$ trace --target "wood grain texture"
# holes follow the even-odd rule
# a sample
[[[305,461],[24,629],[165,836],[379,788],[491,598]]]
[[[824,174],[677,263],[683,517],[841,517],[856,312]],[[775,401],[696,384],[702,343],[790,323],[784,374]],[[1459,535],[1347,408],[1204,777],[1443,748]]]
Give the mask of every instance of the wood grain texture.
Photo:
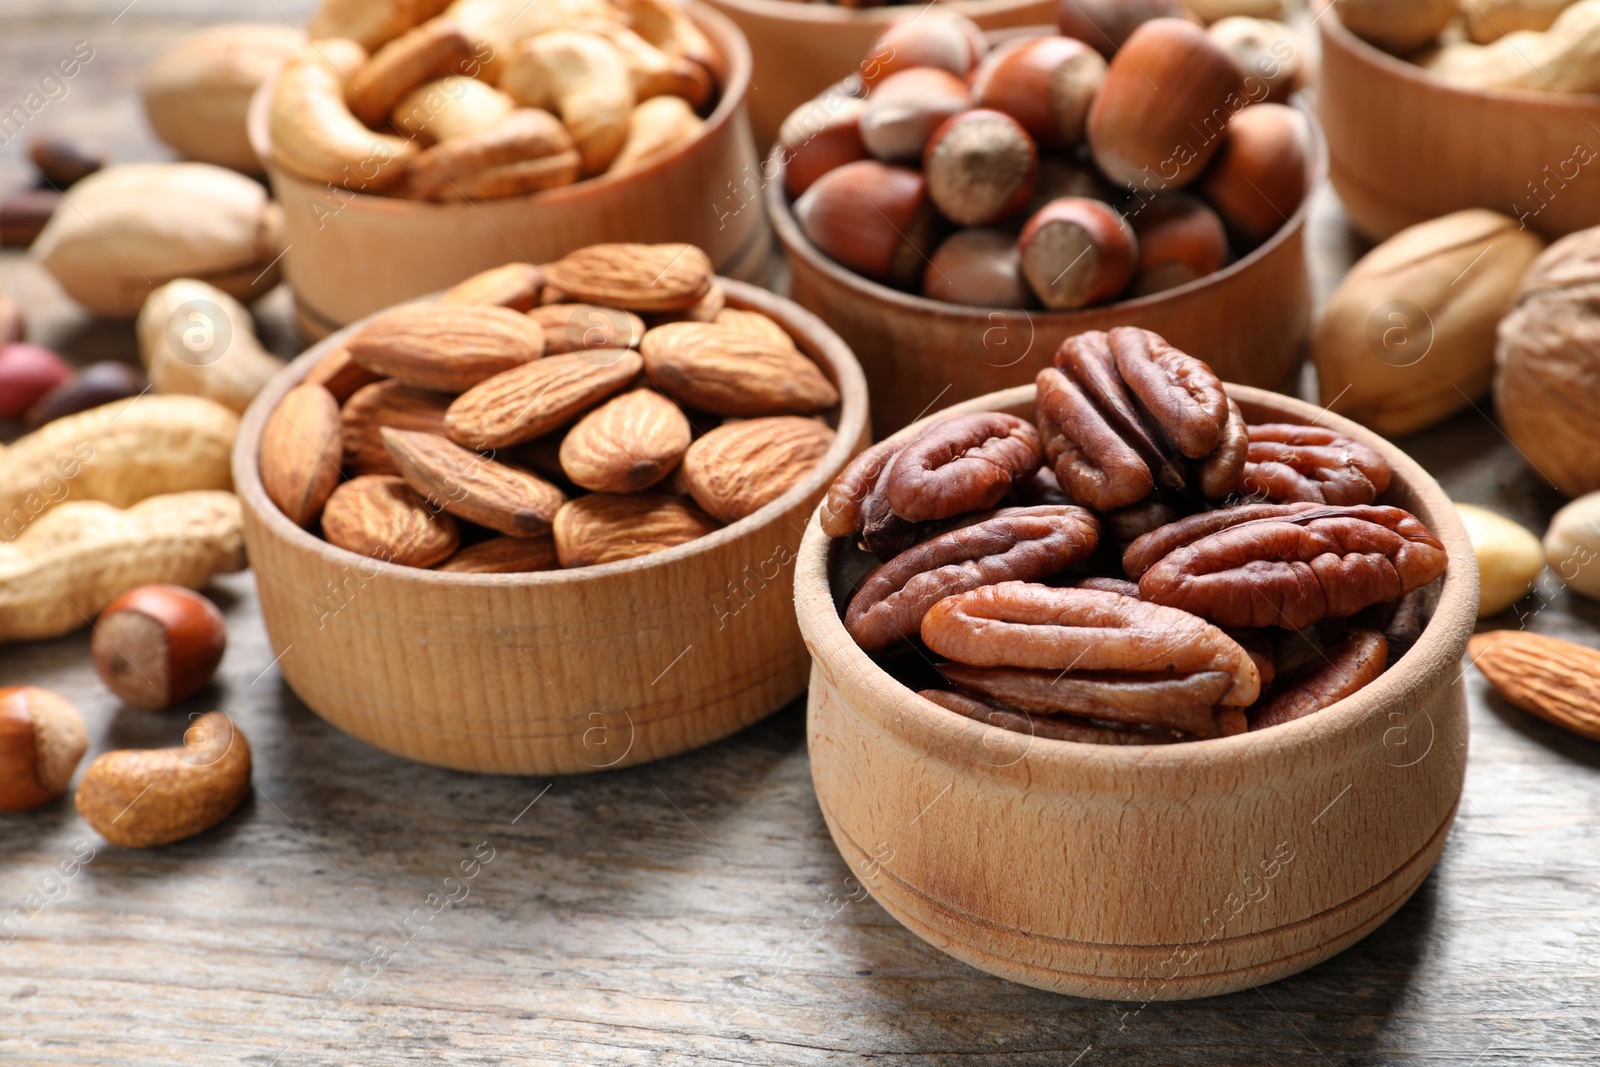
[[[817,318],[767,292],[721,278],[730,306],[762,312],[781,324],[840,390],[837,434],[811,473],[757,513],[694,541],[651,555],[575,570],[499,575],[455,574],[398,566],[340,549],[297,527],[268,500],[260,478],[260,432],[276,403],[321,359],[345,344],[346,330],[313,347],[267,387],[246,414],[234,453],[235,486],[245,509],[246,539],[279,669],[298,695],[331,723],[387,751],[436,765],[498,774],[579,773],[651,761],[709,743],[770,714],[801,693],[809,667],[791,607],[793,565],[805,521],[838,471],[869,440],[864,379],[850,351]]]
[[[766,187],[767,208],[791,269],[790,295],[801,305],[823,315],[858,355],[867,376],[875,432],[883,436],[937,409],[1003,389],[1031,383],[1039,370],[1049,366],[1062,340],[1077,333],[1131,324],[1155,331],[1212,366],[1223,380],[1268,388],[1284,388],[1297,376],[1311,322],[1312,291],[1304,233],[1314,191],[1326,167],[1319,134],[1319,147],[1307,169],[1307,195],[1295,215],[1267,242],[1219,272],[1166,292],[1079,311],[1007,310],[961,307],[893,289],[857,274],[823,254],[800,230],[781,183],[782,168],[774,155],[767,166],[781,176]]]
[[[1451,557],[1439,605],[1421,640],[1392,671],[1327,711],[1283,727],[1199,744],[1146,748],[1085,745],[1035,738],[954,715],[918,697],[871,661],[844,629],[829,578],[836,543],[810,521],[796,570],[796,602],[803,634],[813,655],[808,736],[819,805],[842,852],[854,867],[882,873],[869,884],[878,902],[929,941],[992,973],[1043,988],[1111,1000],[1170,1000],[1228,993],[1303,970],[1366,934],[1410,897],[1438,856],[1455,813],[1467,754],[1466,700],[1459,664],[1477,614],[1477,569],[1466,533],[1449,500],[1415,463],[1381,437],[1306,403],[1244,387],[1229,387],[1250,422],[1310,422],[1351,435],[1382,455],[1396,473],[1385,500],[1412,511],[1440,537]],[[1028,386],[969,401],[955,412],[999,410],[1032,419],[1035,389]],[[1160,855],[1166,878],[1151,879],[1127,859]],[[1425,734],[1429,745],[1422,753],[1402,741]]]
[[[1464,208],[1488,208],[1516,218],[1549,239],[1600,224],[1600,100],[1591,94],[1475,90],[1447,83],[1354,37],[1332,14],[1317,19],[1322,47],[1322,67],[1317,109],[1330,149],[1330,176],[1356,228],[1379,241],[1410,225]]]
[[[295,291],[302,328],[315,338],[388,306],[454,285],[465,277],[512,260],[548,263],[575,249],[604,241],[687,242],[703,248],[721,273],[748,281],[765,265],[770,238],[759,197],[731,194],[757,182],[758,168],[744,107],[751,66],[748,49],[735,28],[717,12],[697,5],[690,11],[723,59],[725,68],[714,72],[723,95],[696,139],[682,148],[632,170],[526,196],[437,203],[351,193],[292,175],[273,164],[267,125],[271,85],[264,85],[251,104],[251,138],[267,167],[275,198],[285,206],[285,276]]]
[[[253,574],[235,574],[209,589],[228,617],[231,642],[214,689],[170,714],[122,709],[91,673],[88,632],[0,652],[0,686],[30,682],[60,690],[84,712],[94,754],[122,746],[175,744],[190,713],[224,707],[250,738],[256,763],[253,798],[215,832],[150,854],[106,848],[62,801],[33,814],[0,817],[0,924],[83,843],[96,857],[14,936],[0,926],[0,1061],[19,1064],[254,1065],[704,1064],[905,1065],[1307,1067],[1589,1067],[1599,1038],[1600,748],[1509,707],[1467,671],[1471,749],[1461,810],[1436,869],[1389,923],[1335,958],[1272,986],[1200,1001],[1111,1005],[1041,992],[995,978],[933,949],[862,895],[861,874],[839,858],[813,796],[800,703],[698,753],[608,774],[561,778],[530,808],[548,780],[462,774],[393,758],[326,725],[285,687],[261,621]],[[141,65],[184,31],[225,19],[305,22],[311,0],[141,0],[112,26],[126,0],[13,0],[0,13],[0,102],[18,101],[61,50],[91,35],[99,51],[68,95],[34,118],[38,125],[107,141],[120,159],[168,158],[144,129],[133,84]],[[1492,507],[1539,531],[1562,501],[1533,480],[1483,409],[1401,442],[1457,498]],[[18,253],[0,251],[0,283],[29,307],[33,337],[78,362],[136,356],[131,325],[90,320]],[[1479,628],[1519,626],[1600,647],[1600,605],[1572,596],[1546,570],[1534,595]],[[1365,247],[1324,194],[1306,231],[1317,289],[1324,294]],[[394,930],[481,841],[497,850],[463,900],[399,935]],[[297,354],[286,288],[254,307],[265,342],[281,356]],[[31,181],[19,142],[0,146],[0,189]],[[1156,880],[1167,876],[1160,855],[1130,858]],[[380,945],[395,953],[370,977],[360,969]]]

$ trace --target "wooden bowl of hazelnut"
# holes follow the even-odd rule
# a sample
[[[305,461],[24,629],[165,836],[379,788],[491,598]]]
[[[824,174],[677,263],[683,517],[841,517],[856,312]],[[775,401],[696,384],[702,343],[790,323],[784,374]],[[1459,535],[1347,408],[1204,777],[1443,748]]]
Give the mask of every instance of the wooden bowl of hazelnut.
[[[1068,335],[1127,323],[1153,329],[1185,347],[1206,351],[1224,379],[1267,388],[1283,388],[1297,373],[1313,306],[1302,231],[1324,165],[1320,136],[1307,113],[1274,101],[1293,86],[1283,78],[1300,52],[1287,42],[1246,69],[1218,37],[1185,19],[1158,18],[1136,26],[1109,62],[1085,41],[1039,28],[995,36],[967,70],[903,65],[957,17],[933,13],[887,32],[869,55],[864,99],[838,86],[795,111],[768,160],[767,204],[792,269],[791,298],[826,317],[863,359],[878,433],[894,430],[935,408],[1029,381]]]
[[[712,275],[706,254],[689,246],[606,245],[577,251],[544,269],[508,263],[429,301],[390,308],[315,345],[266,386],[244,417],[232,461],[265,623],[287,685],[329,723],[382,749],[425,763],[493,774],[575,773],[638,764],[709,743],[766,716],[801,694],[809,665],[792,613],[792,568],[804,522],[831,478],[868,439],[864,381],[850,350],[817,318],[768,292]]]
[[[750,118],[757,146],[764,151],[776,140],[781,123],[795,108],[855,70],[869,47],[891,23],[921,16],[922,3],[846,2],[805,3],[794,0],[705,0],[732,20],[747,38],[758,75],[749,93]],[[950,0],[939,8],[960,13],[985,30],[1038,24],[1053,20],[1059,0]]]
[[[1600,72],[1592,58],[1600,44],[1600,3],[1511,4],[1490,0],[1458,4],[1453,0],[1334,3],[1317,19],[1322,45],[1322,79],[1317,108],[1329,145],[1331,179],[1353,224],[1371,239],[1382,240],[1412,225],[1465,208],[1486,208],[1509,215],[1550,240],[1600,223]]]
[[[752,181],[759,165],[745,115],[752,60],[743,35],[724,16],[700,3],[633,0],[569,13],[543,5],[459,5],[396,36],[369,39],[370,54],[340,35],[359,32],[331,21],[351,6],[327,5],[312,22],[312,36],[342,38],[311,47],[258,89],[249,113],[249,135],[285,213],[284,275],[294,290],[301,330],[314,339],[398,302],[443,289],[509,259],[545,262],[592,243],[611,241],[688,242],[704,249],[724,276],[756,280],[767,270],[772,244],[759,196],[736,194]]]
[[[837,480],[806,529],[796,575],[796,608],[813,661],[807,725],[814,784],[831,835],[852,871],[893,916],[929,943],[985,971],[1042,989],[1137,1004],[1219,994],[1280,979],[1326,959],[1374,930],[1412,895],[1442,853],[1461,793],[1467,748],[1467,706],[1460,666],[1479,598],[1474,554],[1449,499],[1417,464],[1380,436],[1293,398],[1218,381],[1142,330],[1095,334],[1032,385],[976,399],[918,423],[862,454]],[[1106,512],[1097,505],[1136,497],[1154,483],[1154,496]],[[1151,417],[1142,429],[1118,420],[1119,408]],[[1242,467],[1234,423],[1249,425]]]

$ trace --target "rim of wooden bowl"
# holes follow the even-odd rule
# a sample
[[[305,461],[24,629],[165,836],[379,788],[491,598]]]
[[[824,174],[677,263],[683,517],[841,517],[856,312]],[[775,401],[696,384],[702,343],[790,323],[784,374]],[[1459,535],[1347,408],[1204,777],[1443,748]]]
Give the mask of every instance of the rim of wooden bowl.
[[[1329,153],[1319,121],[1298,93],[1292,106],[1307,121],[1313,147],[1307,164],[1306,189],[1298,208],[1274,234],[1244,256],[1213,273],[1184,284],[1148,295],[1080,309],[1002,308],[949,303],[896,289],[851,270],[825,254],[804,234],[792,212],[783,180],[785,164],[778,158],[780,146],[775,145],[767,157],[765,169],[767,207],[773,228],[788,254],[803,259],[807,265],[837,283],[867,296],[912,312],[995,321],[993,316],[1018,317],[1069,324],[1075,316],[1100,316],[1123,309],[1138,310],[1154,307],[1179,295],[1203,292],[1251,269],[1305,227],[1314,197],[1328,175]],[[1020,35],[1038,28],[1024,27],[1011,31]]]
[[[566,186],[512,196],[453,201],[418,200],[345,190],[337,194],[351,197],[367,208],[401,211],[424,210],[470,210],[474,205],[532,203],[559,206],[563,201],[584,196],[619,183],[646,180],[675,163],[733,121],[748,94],[753,61],[747,39],[727,16],[699,0],[690,0],[684,8],[722,58],[726,67],[718,80],[720,99],[696,136],[670,152],[643,165],[614,174],[600,174]],[[316,185],[324,184],[279,167],[273,159],[269,117],[272,95],[280,75],[276,72],[264,80],[252,96],[247,112],[247,135],[253,149],[274,182],[287,180]]]
[[[1363,689],[1309,716],[1268,729],[1215,739],[1167,745],[1113,746],[1030,736],[1028,755],[1055,769],[1140,775],[1141,790],[1167,790],[1180,800],[1193,781],[1173,771],[1191,768],[1197,758],[1262,761],[1305,752],[1394,710],[1418,708],[1421,696],[1449,683],[1446,675],[1457,671],[1476,621],[1478,586],[1476,559],[1454,505],[1434,479],[1411,457],[1379,435],[1344,418],[1293,397],[1229,383],[1226,391],[1255,417],[1317,425],[1346,434],[1379,452],[1392,466],[1396,481],[1410,488],[1421,506],[1414,510],[1447,548],[1448,564],[1438,605],[1416,643],[1390,668]],[[995,729],[930,702],[882,669],[848,634],[832,597],[830,573],[834,540],[823,534],[817,513],[813,513],[801,543],[795,577],[797,613],[813,657],[831,656],[827,670],[847,674],[869,695],[857,710],[878,717],[883,728],[920,740],[930,755],[976,771],[1005,772],[985,759],[985,738]],[[896,440],[915,432],[934,418],[977,411],[1009,410],[1034,404],[1036,387],[1028,385],[989,394],[948,408],[893,435]]]
[[[1589,93],[1543,92],[1518,89],[1472,87],[1433,76],[1419,66],[1383,50],[1358,36],[1342,24],[1335,11],[1324,11],[1335,6],[1332,0],[1320,0],[1315,19],[1325,48],[1334,47],[1382,75],[1419,89],[1469,100],[1489,99],[1515,103],[1556,112],[1574,112],[1600,115],[1600,95]],[[1531,116],[1529,121],[1539,121],[1538,116]]]
[[[884,25],[910,17],[926,8],[916,4],[886,4],[874,7],[850,8],[828,3],[800,3],[793,0],[715,0],[720,5],[767,18],[822,28],[848,22],[880,24]],[[961,14],[986,14],[1023,9],[1036,4],[1038,0],[956,0],[937,5]]]
[[[784,325],[804,352],[829,374],[841,394],[834,440],[813,469],[802,480],[752,514],[700,538],[648,555],[583,567],[500,574],[445,572],[390,563],[337,547],[290,521],[267,496],[259,472],[259,444],[267,417],[289,390],[300,383],[308,372],[372,317],[361,319],[312,346],[267,384],[245,412],[231,457],[235,492],[246,501],[270,534],[341,564],[402,581],[457,586],[552,586],[637,573],[669,566],[759,530],[809,495],[823,490],[857,451],[856,444],[868,430],[868,400],[864,374],[851,349],[822,320],[791,301],[744,282],[718,277],[730,306],[760,311]]]

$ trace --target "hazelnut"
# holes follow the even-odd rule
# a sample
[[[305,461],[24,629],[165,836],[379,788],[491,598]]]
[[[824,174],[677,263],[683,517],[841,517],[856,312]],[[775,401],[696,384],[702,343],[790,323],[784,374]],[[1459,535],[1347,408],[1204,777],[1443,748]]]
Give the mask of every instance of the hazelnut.
[[[87,746],[87,733],[80,715],[68,700],[48,690],[30,686],[0,688],[0,812],[15,812],[35,808],[63,794]]]
[[[1216,158],[1195,187],[1220,213],[1233,230],[1248,246],[1259,244],[1285,225],[1298,209],[1307,192],[1307,171],[1311,149],[1309,128],[1303,116],[1291,107],[1275,104],[1262,104],[1243,109],[1235,116]]]
[[[1147,193],[1177,190],[1197,178],[1220,147],[1232,116],[1249,102],[1243,95],[1244,75],[1231,56],[1192,22],[1162,18],[1145,23],[1136,30],[1110,64],[1104,84],[1090,109],[1087,136],[1097,165],[1112,180]]]
[[[861,140],[873,157],[890,162],[912,162],[920,159],[931,134],[947,117],[970,108],[971,102],[968,86],[961,78],[938,68],[921,67],[904,70],[885,78],[873,91],[859,122]]]
[[[799,197],[822,175],[845,164],[868,158],[868,154],[860,136],[860,118],[866,107],[865,100],[839,96],[823,96],[802,105],[789,115],[781,127],[777,139],[784,170],[785,189],[791,197]]]
[[[1122,47],[1132,33],[1145,22],[1159,18],[1174,18],[1183,19],[1188,17],[1183,0],[1060,0],[1057,16],[1057,24],[1062,34],[1085,42],[1109,59]]]
[[[1198,198],[1186,193],[1175,193],[1158,196],[1129,217],[1138,240],[1139,264],[1131,295],[1143,296],[1180,286],[1216,272],[1228,261],[1228,244],[1224,226],[1218,214]]]
[[[1272,20],[1235,16],[1224,18],[1207,28],[1208,36],[1231,55],[1246,75],[1245,94],[1251,101],[1283,103],[1303,84],[1305,67],[1303,42],[1290,26]]]
[[[54,352],[40,346],[23,343],[4,343],[0,348],[0,419],[18,419],[36,402],[53,388],[73,375],[73,368]]]
[[[1054,309],[1076,309],[1111,300],[1122,293],[1132,279],[1138,259],[1136,234],[1120,213],[1109,205],[1093,199],[1066,198],[1049,203],[1028,220],[1019,239],[1022,270],[1031,288],[1045,306]]]
[[[983,60],[972,77],[972,98],[978,106],[1002,111],[1016,119],[1041,145],[1070,148],[1083,142],[1088,111],[1106,76],[1106,60],[1084,43],[1072,38],[1051,36],[1018,40],[999,47]]]
[[[169,708],[200,692],[212,679],[226,647],[226,627],[220,611],[204,596],[175,585],[156,584],[137,587],[114,600],[99,614],[90,646],[95,669],[108,688],[128,704],[149,709]]]
[[[1031,214],[1051,201],[1065,197],[1094,199],[1109,203],[1118,202],[1119,194],[1091,164],[1057,156],[1041,157],[1032,204],[1028,207]]]
[[[928,252],[934,247],[941,227],[928,195],[925,177],[916,171],[868,160],[848,164],[825,174],[793,205],[796,218],[808,238],[830,257],[871,278],[909,288],[920,279]]]
[[[917,67],[939,68],[964,79],[988,48],[983,32],[972,20],[955,12],[929,8],[918,12],[913,18],[893,24],[881,34],[860,64],[859,71],[863,82],[870,87],[899,71]]]
[[[1381,48],[1394,53],[1412,52],[1433,41],[1462,10],[1461,0],[1335,0],[1333,5],[1339,19],[1352,33]]]
[[[1025,307],[1033,303],[1032,295],[1022,274],[1019,248],[1015,236],[999,230],[975,228],[958,231],[944,240],[931,257],[923,276],[923,295],[931,299],[968,306],[1007,308]]]
[[[68,415],[139,394],[145,387],[142,374],[130,364],[113,361],[102,361],[90,365],[74,376],[62,382],[38,399],[26,412],[26,422],[31,427],[36,427]]]
[[[960,226],[982,226],[1018,213],[1028,204],[1037,175],[1038,151],[1031,137],[1018,121],[1003,112],[977,108],[950,117],[935,131],[926,148],[923,168],[930,198],[945,217]]]

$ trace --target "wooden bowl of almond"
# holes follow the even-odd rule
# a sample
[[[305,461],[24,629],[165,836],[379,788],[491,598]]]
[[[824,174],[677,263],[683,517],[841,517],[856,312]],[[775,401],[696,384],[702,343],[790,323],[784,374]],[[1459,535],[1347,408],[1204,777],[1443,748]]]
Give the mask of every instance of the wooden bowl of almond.
[[[957,405],[863,452],[838,478],[806,529],[796,573],[796,609],[813,658],[807,734],[818,801],[841,854],[887,911],[933,945],[981,969],[1034,987],[1130,1004],[1209,996],[1270,982],[1319,963],[1371,932],[1411,896],[1443,851],[1462,788],[1467,746],[1467,707],[1461,662],[1479,602],[1475,557],[1452,503],[1421,467],[1380,436],[1294,398],[1219,382],[1203,364],[1142,330],[1126,328],[1072,338],[1037,383]]]
[[[712,742],[767,715],[801,693],[809,666],[792,611],[792,569],[805,519],[837,472],[869,439],[864,381],[853,355],[823,323],[791,303],[744,284],[714,277],[706,253],[689,245],[592,245],[543,267],[513,263],[469,279],[434,300],[392,307],[312,347],[264,390],[245,415],[232,463],[264,618],[286,682],[328,722],[387,751],[431,764],[490,773],[576,773],[654,760]]]
[[[508,260],[549,262],[575,249],[606,241],[689,242],[707,251],[720,275],[759,279],[770,256],[770,234],[758,195],[738,192],[754,185],[759,164],[745,114],[752,58],[743,36],[724,16],[700,3],[669,0],[586,0],[569,3],[487,3],[476,0],[392,6],[389,19],[374,19],[372,6],[324,1],[306,30],[312,42],[262,85],[250,103],[249,137],[285,210],[284,275],[294,289],[301,329],[314,339],[398,302],[414,299]]]

